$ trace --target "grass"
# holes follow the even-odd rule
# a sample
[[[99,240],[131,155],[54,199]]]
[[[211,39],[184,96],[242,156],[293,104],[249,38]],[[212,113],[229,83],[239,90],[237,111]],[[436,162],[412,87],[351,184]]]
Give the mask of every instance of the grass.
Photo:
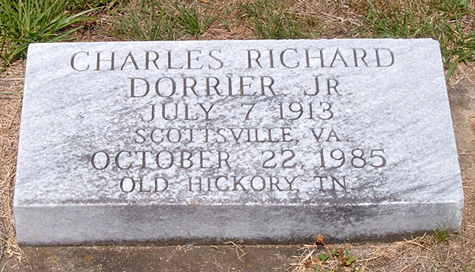
[[[454,232],[447,227],[447,223],[442,223],[444,224],[440,224],[436,225],[438,226],[433,235],[437,242],[439,243],[443,243],[447,241],[451,237]]]
[[[315,272],[331,272],[335,271],[362,272],[364,269],[356,265],[357,259],[349,251],[342,248],[331,248],[323,244],[319,245],[307,245],[302,248],[302,253],[297,258],[297,262],[293,266],[292,272],[314,271]]]
[[[404,1],[403,5],[396,3],[390,4],[384,8],[373,3],[376,1],[365,0],[368,6],[368,14],[364,19],[367,24],[362,28],[369,28],[373,37],[384,38],[432,38],[439,41],[444,59],[444,63],[447,69],[447,74],[446,79],[448,80],[453,73],[456,66],[461,62],[468,62],[474,60],[475,47],[475,31],[473,25],[465,24],[474,15],[474,11],[471,9],[469,0],[448,1],[442,0],[435,0],[426,2],[416,1]]]
[[[121,0],[123,1],[117,0],[68,0],[68,8],[73,11],[80,11],[90,9],[101,8],[99,7],[111,8],[115,5],[119,3],[125,3],[129,1]]]
[[[177,24],[179,28],[186,33],[193,35],[194,38],[199,39],[205,32],[210,26],[214,19],[209,12],[209,5],[201,5],[196,2],[187,5],[187,4],[176,2],[172,7],[171,14],[173,14],[173,21]]]
[[[303,3],[288,1],[260,0],[240,0],[212,3],[207,0],[195,1],[174,1],[134,0],[125,1],[111,0],[0,0],[0,33],[2,37],[0,51],[3,64],[7,65],[17,58],[25,56],[25,50],[30,42],[55,42],[67,39],[81,27],[80,23],[88,19],[84,16],[93,9],[100,8],[111,14],[111,26],[106,31],[110,35],[127,40],[166,40],[201,39],[213,25],[220,24],[229,32],[236,35],[236,30],[245,26],[250,32],[249,38],[266,39],[277,39],[318,38],[322,36],[339,37],[348,37],[343,33],[350,33],[351,37],[396,38],[434,38],[440,42],[448,79],[452,76],[458,64],[473,62],[475,58],[475,28],[473,18],[475,14],[473,4],[468,0],[409,0],[405,1],[357,0],[346,1],[338,8],[345,7],[354,20],[348,29],[339,30],[332,28],[325,28],[326,20],[337,19],[345,21],[341,14],[331,15],[319,11],[319,1],[310,1]]]
[[[254,2],[240,2],[239,10],[243,13],[243,16],[249,19],[253,29],[260,39],[287,39],[310,38],[318,38],[321,31],[318,25],[318,21],[316,15],[312,16],[305,15],[300,14],[285,1],[263,0],[259,0]]]
[[[192,38],[199,39],[206,31],[214,20],[213,16],[209,13],[209,5],[202,4],[195,2],[188,4],[180,2],[170,3],[161,1],[147,0],[142,0],[137,3],[132,2],[124,4],[120,3],[117,9],[111,11],[112,17],[115,18],[112,23],[112,34],[118,37],[129,40],[171,40]]]
[[[137,4],[125,4],[121,3],[117,9],[112,11],[113,23],[112,34],[121,38],[136,40],[173,40],[175,36],[171,24],[171,19],[164,4],[159,1],[147,0]]]
[[[80,26],[71,27],[88,19],[84,15],[91,11],[87,10],[71,15],[67,10],[68,1],[59,0],[0,0],[0,17],[2,24],[0,24],[0,35],[2,39],[0,47],[0,56],[5,66],[19,57],[24,57],[27,48],[30,43],[37,42],[55,42],[67,39],[69,35],[78,30]]]

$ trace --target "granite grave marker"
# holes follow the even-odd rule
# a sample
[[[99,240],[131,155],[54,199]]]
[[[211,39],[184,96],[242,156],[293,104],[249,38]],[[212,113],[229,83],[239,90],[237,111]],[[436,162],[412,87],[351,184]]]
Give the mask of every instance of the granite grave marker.
[[[461,224],[463,201],[461,179],[439,47],[435,40],[371,40],[295,40],[66,43],[34,44],[29,46],[24,95],[14,205],[18,242],[33,245],[146,242],[216,242],[239,238],[259,242],[311,241],[315,234],[323,234],[329,239],[377,239],[396,237],[433,230],[440,224],[457,229]]]

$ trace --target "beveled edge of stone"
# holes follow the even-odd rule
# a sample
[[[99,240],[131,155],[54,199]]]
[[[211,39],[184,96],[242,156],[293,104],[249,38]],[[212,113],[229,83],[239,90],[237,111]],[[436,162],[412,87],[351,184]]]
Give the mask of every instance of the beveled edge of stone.
[[[365,205],[329,205],[316,209],[312,206],[254,206],[250,205],[214,206],[204,206],[196,207],[183,205],[162,207],[156,206],[134,206],[82,205],[78,207],[72,205],[24,207],[17,207],[21,213],[17,218],[17,240],[22,245],[92,245],[145,244],[168,245],[189,243],[204,244],[223,243],[230,240],[242,238],[247,243],[283,244],[312,242],[316,234],[323,234],[328,242],[392,241],[426,233],[433,233],[440,225],[450,230],[460,231],[463,201],[440,203],[409,203]],[[39,224],[33,228],[21,223],[25,220],[33,220]],[[196,226],[190,229],[190,225]]]

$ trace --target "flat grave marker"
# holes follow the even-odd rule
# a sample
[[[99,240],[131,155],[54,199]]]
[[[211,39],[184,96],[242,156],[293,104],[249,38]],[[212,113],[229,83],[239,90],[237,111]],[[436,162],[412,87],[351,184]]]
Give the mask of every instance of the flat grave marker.
[[[436,229],[438,224],[457,229],[461,224],[463,201],[461,178],[439,46],[435,40],[300,40],[56,43],[30,45],[28,54],[14,203],[17,236],[20,243],[32,245],[126,243],[147,242],[176,243],[187,242],[210,243],[239,238],[252,242],[272,242],[310,241],[316,234],[324,234],[329,240],[402,238],[408,235]]]

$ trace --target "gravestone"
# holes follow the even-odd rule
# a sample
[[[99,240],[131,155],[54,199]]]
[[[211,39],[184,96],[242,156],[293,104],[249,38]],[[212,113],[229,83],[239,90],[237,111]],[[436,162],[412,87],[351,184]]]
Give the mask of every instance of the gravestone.
[[[279,243],[309,241],[317,234],[324,234],[329,241],[398,238],[435,229],[440,225],[454,229],[460,228],[463,203],[463,192],[439,46],[435,40],[294,40],[65,43],[33,44],[29,46],[24,95],[14,205],[18,242],[25,244],[93,244],[150,242],[167,243],[211,243],[241,238],[246,241]]]

